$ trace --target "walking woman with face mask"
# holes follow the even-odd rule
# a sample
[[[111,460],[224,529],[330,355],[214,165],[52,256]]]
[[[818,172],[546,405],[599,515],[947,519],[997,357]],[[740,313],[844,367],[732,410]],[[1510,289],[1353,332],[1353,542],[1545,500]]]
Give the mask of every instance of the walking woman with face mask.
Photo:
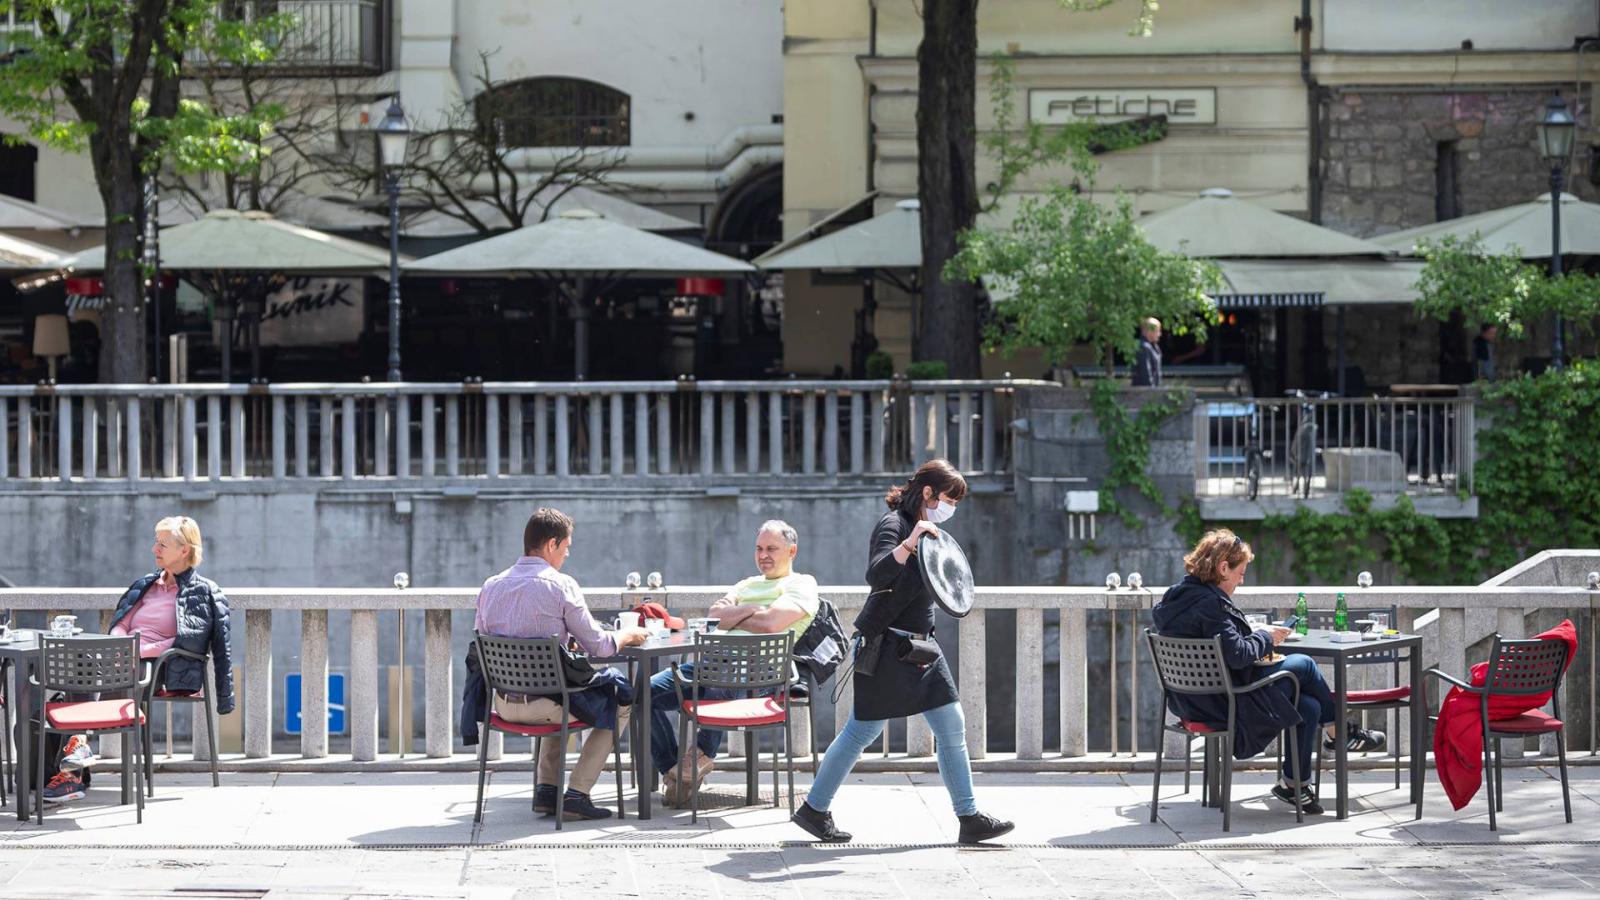
[[[852,714],[821,760],[809,797],[791,820],[822,842],[847,842],[852,835],[837,829],[829,810],[837,790],[866,748],[878,740],[889,720],[922,714],[935,736],[939,769],[959,821],[961,843],[977,843],[1009,833],[1015,826],[979,812],[974,798],[970,764],[966,747],[964,718],[954,680],[933,639],[935,601],[925,582],[916,556],[922,535],[939,536],[939,524],[950,519],[968,489],[964,478],[944,459],[935,459],[923,464],[905,484],[891,488],[885,498],[889,511],[875,524],[870,543],[866,578],[871,593],[854,624],[859,639],[854,676],[854,705]]]

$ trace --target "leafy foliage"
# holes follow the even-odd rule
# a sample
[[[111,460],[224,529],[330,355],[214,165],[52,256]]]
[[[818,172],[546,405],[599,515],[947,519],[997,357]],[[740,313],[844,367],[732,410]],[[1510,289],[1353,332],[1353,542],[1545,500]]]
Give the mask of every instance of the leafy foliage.
[[[1520,336],[1527,322],[1558,314],[1580,329],[1593,330],[1600,317],[1600,278],[1584,272],[1569,272],[1556,279],[1549,278],[1544,267],[1525,262],[1515,250],[1500,254],[1489,253],[1477,236],[1462,240],[1450,235],[1421,245],[1426,261],[1417,285],[1422,297],[1416,305],[1417,313],[1444,321],[1457,311],[1470,321],[1503,326],[1512,337]]]
[[[1183,393],[1172,392],[1144,404],[1134,413],[1130,412],[1119,383],[1109,378],[1092,383],[1088,389],[1088,399],[1109,459],[1108,469],[1099,489],[1100,508],[1108,514],[1119,516],[1130,530],[1138,528],[1140,523],[1136,514],[1118,499],[1117,492],[1124,487],[1132,487],[1141,495],[1158,506],[1164,506],[1164,497],[1148,471],[1152,438],[1163,422],[1182,411],[1185,405]]]
[[[1203,333],[1207,324],[1216,322],[1215,306],[1205,294],[1220,287],[1220,275],[1213,264],[1160,250],[1146,240],[1125,197],[1112,210],[1059,185],[1042,198],[1025,198],[1012,225],[1003,229],[975,229],[963,235],[961,251],[949,262],[948,277],[987,281],[993,292],[1007,295],[994,304],[994,316],[984,335],[988,346],[1008,352],[1027,347],[1042,347],[1053,362],[1060,362],[1077,343],[1089,343],[1111,369],[1114,351],[1130,357],[1137,349],[1137,325],[1143,317],[1157,316],[1172,333]]]

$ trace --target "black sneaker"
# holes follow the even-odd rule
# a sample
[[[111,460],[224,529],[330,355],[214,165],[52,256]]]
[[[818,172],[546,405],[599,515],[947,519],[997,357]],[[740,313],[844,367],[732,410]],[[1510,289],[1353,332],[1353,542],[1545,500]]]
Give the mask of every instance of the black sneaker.
[[[1386,749],[1386,735],[1383,731],[1364,729],[1352,723],[1347,726],[1347,741],[1346,748],[1348,752],[1377,752]],[[1325,750],[1332,751],[1336,749],[1333,739],[1325,739],[1323,746]]]
[[[556,803],[556,789],[554,785],[548,784],[537,784],[535,793],[534,808],[535,813],[548,815],[553,814]]]
[[[1309,815],[1321,815],[1324,811],[1317,796],[1308,785],[1301,788],[1301,808],[1303,813]],[[1281,781],[1271,788],[1272,795],[1292,808],[1295,804],[1293,790]]]
[[[598,820],[612,817],[614,813],[610,809],[598,807],[593,804],[588,794],[569,789],[565,793],[563,804],[564,817],[567,821],[578,820]]]
[[[1012,831],[1015,827],[1012,822],[1003,821],[982,813],[976,813],[971,815],[958,817],[960,822],[959,844],[976,844],[1002,836]]]
[[[837,829],[831,813],[817,810],[807,803],[802,804],[791,817],[791,821],[819,841],[825,843],[845,843],[851,840],[852,834]]]

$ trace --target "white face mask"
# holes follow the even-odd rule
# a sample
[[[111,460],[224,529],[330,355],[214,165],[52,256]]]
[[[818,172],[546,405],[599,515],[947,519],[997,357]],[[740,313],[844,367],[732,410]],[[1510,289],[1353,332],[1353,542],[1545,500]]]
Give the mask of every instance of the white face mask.
[[[932,505],[925,507],[925,516],[928,521],[937,524],[945,522],[953,516],[955,511],[955,505],[948,503],[941,504],[936,499]]]

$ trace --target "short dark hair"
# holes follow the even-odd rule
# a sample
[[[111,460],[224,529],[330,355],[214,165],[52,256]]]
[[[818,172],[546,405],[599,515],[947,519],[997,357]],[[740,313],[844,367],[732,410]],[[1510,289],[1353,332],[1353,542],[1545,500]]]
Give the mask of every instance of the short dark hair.
[[[531,515],[526,525],[524,535],[524,553],[530,555],[534,554],[550,541],[560,542],[571,536],[574,524],[571,518],[557,509],[540,507]]]

